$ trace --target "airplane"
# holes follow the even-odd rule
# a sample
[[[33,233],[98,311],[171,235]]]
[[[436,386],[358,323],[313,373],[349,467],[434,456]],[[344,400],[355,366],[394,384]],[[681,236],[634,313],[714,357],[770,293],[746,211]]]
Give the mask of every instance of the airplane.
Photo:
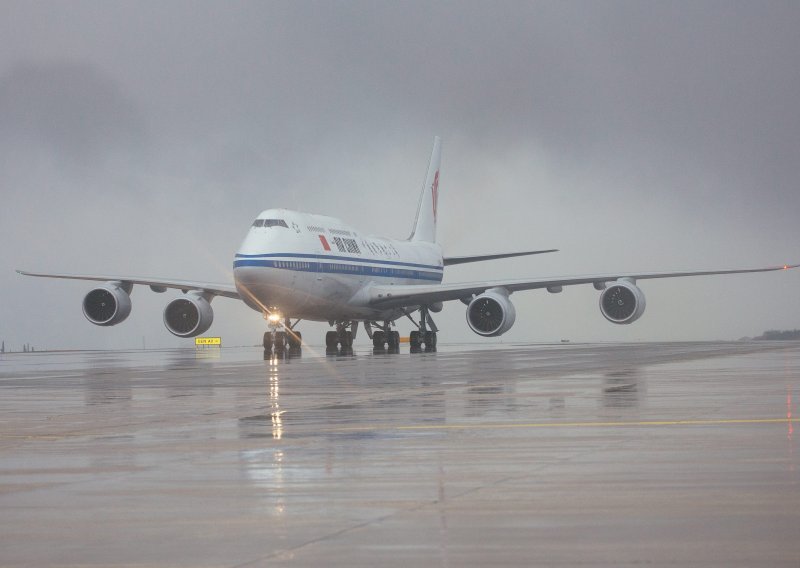
[[[303,337],[294,328],[300,320],[327,322],[335,329],[326,333],[326,352],[349,354],[360,322],[377,351],[399,352],[400,336],[393,328],[401,317],[410,319],[416,328],[409,335],[410,352],[436,351],[438,329],[430,314],[440,312],[444,302],[459,300],[465,304],[467,326],[479,336],[492,337],[506,333],[516,321],[516,310],[509,297],[517,291],[540,289],[559,294],[565,286],[591,284],[599,293],[600,313],[612,324],[627,325],[641,318],[647,301],[637,281],[651,279],[776,271],[797,268],[798,264],[745,269],[657,273],[622,273],[446,284],[442,283],[445,266],[556,252],[550,249],[473,256],[445,257],[436,237],[441,159],[441,139],[436,136],[411,235],[404,240],[367,235],[335,218],[284,209],[266,209],[254,220],[233,260],[233,284],[221,284],[128,276],[53,274],[18,271],[21,275],[104,282],[88,292],[83,301],[83,314],[93,325],[112,326],[123,322],[131,312],[131,293],[134,285],[149,286],[153,292],[161,293],[177,288],[184,294],[168,303],[163,314],[164,325],[173,334],[185,339],[205,333],[213,324],[212,300],[218,296],[242,300],[251,308],[263,314],[270,327],[263,337],[264,357],[299,352]]]

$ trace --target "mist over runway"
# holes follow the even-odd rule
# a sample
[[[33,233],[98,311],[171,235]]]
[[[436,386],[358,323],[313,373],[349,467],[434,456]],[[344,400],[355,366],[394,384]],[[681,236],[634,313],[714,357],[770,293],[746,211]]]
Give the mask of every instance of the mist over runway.
[[[442,345],[438,353],[375,355],[362,348],[352,357],[326,357],[307,347],[300,358],[262,361],[260,349],[186,350],[3,354],[0,378],[0,564],[7,566],[229,566],[324,565],[334,566],[595,565],[658,564],[740,566],[796,566],[800,560],[796,529],[800,476],[796,429],[800,382],[800,346],[791,342],[518,345],[480,349],[464,345]]]
[[[333,216],[370,234],[402,239],[410,234],[431,139],[441,135],[444,150],[440,186],[440,238],[446,257],[556,248],[561,252],[520,261],[448,267],[445,283],[625,272],[742,268],[797,263],[800,157],[799,3],[790,2],[735,3],[717,0],[690,3],[541,1],[497,3],[473,0],[422,2],[208,1],[132,2],[4,0],[0,5],[0,234],[0,339],[13,348],[77,349],[187,346],[162,326],[164,306],[176,296],[136,290],[130,319],[108,330],[85,324],[80,301],[90,289],[78,282],[28,282],[13,271],[134,275],[231,284],[234,253],[260,210],[282,207]],[[513,342],[735,340],[771,329],[796,329],[800,320],[799,271],[793,274],[710,278],[646,284],[647,314],[634,325],[613,327],[598,314],[595,290],[573,289],[558,295],[533,292],[513,296],[520,316],[506,339]],[[252,345],[264,331],[263,319],[237,301],[220,300],[211,332],[230,345]],[[473,341],[461,305],[446,305],[437,322],[451,341]],[[304,338],[323,336],[326,326],[304,322]]]

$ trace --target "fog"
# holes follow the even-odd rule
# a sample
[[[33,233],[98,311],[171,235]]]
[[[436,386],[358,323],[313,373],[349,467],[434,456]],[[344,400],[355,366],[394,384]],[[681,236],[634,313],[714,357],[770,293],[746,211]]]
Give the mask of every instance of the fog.
[[[477,2],[96,2],[34,3],[7,1],[0,4],[0,334],[7,348],[132,348],[191,345],[165,331],[162,309],[176,293],[158,294],[136,287],[130,319],[110,329],[91,326],[80,313],[88,283],[24,278],[13,270],[134,275],[231,283],[233,254],[256,214],[269,207],[286,207],[336,216],[368,233],[404,238],[409,234],[434,135],[443,137],[438,234],[448,256],[553,247],[560,253],[447,269],[446,282],[601,273],[756,267],[799,261],[800,99],[800,6],[792,2]],[[800,328],[800,270],[794,272],[640,282],[649,304],[641,321],[617,327],[602,318],[592,286],[513,294],[518,322],[499,342],[735,339],[771,329]],[[213,333],[229,345],[257,344],[265,326],[259,314],[230,299],[216,298]],[[466,327],[463,304],[454,301],[436,319],[442,341],[483,341]],[[299,324],[307,340],[321,344],[326,325]]]

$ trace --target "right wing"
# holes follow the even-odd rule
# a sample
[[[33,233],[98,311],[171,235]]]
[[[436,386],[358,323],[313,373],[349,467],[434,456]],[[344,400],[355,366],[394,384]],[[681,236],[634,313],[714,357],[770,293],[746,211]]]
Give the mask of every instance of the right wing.
[[[547,288],[557,292],[563,286],[591,284],[600,289],[607,283],[623,278],[636,280],[713,275],[751,273],[795,269],[799,264],[763,268],[680,272],[626,274],[622,273],[597,275],[558,277],[533,280],[490,281],[484,282],[432,285],[377,285],[368,287],[369,305],[382,308],[410,307],[454,300],[467,300],[492,288],[503,288],[510,292]]]
[[[117,282],[150,286],[154,292],[162,292],[168,288],[182,290],[183,292],[198,291],[217,296],[240,299],[240,296],[234,285],[167,279],[152,279],[145,277],[88,275],[58,274],[35,273],[17,270],[19,274],[27,276],[49,278],[81,280],[86,281]]]

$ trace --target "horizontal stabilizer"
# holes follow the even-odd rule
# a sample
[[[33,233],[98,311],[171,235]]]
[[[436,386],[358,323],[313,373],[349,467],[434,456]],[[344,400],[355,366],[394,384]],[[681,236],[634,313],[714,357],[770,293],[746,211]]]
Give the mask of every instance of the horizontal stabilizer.
[[[547,253],[558,252],[558,249],[550,249],[546,250],[529,251],[508,253],[474,256],[446,257],[443,260],[444,266],[447,266],[461,264],[499,259],[522,256],[541,254]]]

